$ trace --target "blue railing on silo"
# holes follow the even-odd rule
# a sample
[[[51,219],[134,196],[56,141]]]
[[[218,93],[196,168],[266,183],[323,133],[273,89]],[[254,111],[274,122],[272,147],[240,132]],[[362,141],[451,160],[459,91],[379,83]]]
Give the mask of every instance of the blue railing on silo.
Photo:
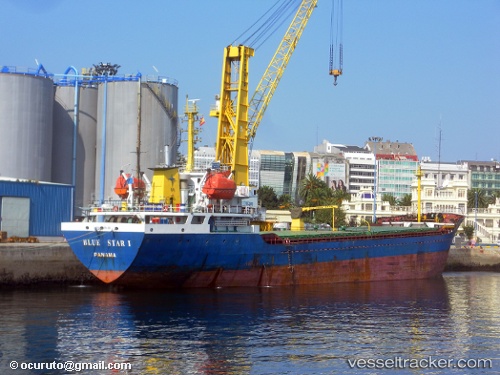
[[[55,75],[54,74],[47,72],[45,68],[40,63],[36,69],[23,67],[11,66],[1,66],[0,69],[0,73],[5,73],[25,75],[42,76],[46,78],[51,78]]]
[[[141,79],[141,75],[121,75],[107,76],[103,75],[99,76],[87,75],[68,75],[67,73],[60,75],[54,75],[54,84],[58,86],[75,86],[75,80],[78,80],[78,85],[91,86],[106,82],[122,82],[127,81],[136,82]]]
[[[158,83],[169,84],[174,86],[178,86],[178,81],[174,79],[164,76],[155,76],[147,75],[143,81],[148,82],[154,83]]]

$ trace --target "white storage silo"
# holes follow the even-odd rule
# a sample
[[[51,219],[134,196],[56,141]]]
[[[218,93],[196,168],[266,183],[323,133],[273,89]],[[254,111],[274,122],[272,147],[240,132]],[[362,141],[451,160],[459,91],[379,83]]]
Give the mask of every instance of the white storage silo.
[[[40,68],[37,73],[23,73],[3,68],[0,73],[0,176],[32,180],[51,181],[53,100],[54,98],[53,81],[45,75],[39,75]]]
[[[108,77],[108,81],[99,85],[96,152],[96,198],[100,200],[119,199],[114,192],[115,183],[121,170],[134,175],[138,174],[138,159],[140,169],[151,181],[153,172],[148,169],[164,163],[165,159],[164,151],[167,144],[169,151],[168,159],[174,162],[177,150],[177,101],[178,89],[176,85],[159,81],[153,82],[140,82],[138,77],[131,79],[121,79],[117,77]]]
[[[78,84],[78,94],[75,99],[75,84],[74,79],[70,81],[63,81],[55,87],[53,143],[52,178],[53,182],[69,184],[73,184],[73,178],[75,183],[74,207],[76,217],[82,213],[79,207],[86,207],[92,202],[95,196],[95,181],[97,108],[98,91],[97,86],[80,80]],[[73,149],[75,124],[74,117],[76,104],[77,114],[76,160],[74,161],[74,153]]]

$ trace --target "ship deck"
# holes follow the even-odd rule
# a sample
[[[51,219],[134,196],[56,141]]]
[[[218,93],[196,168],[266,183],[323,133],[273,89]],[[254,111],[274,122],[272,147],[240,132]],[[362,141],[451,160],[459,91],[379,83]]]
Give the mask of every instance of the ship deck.
[[[298,231],[286,230],[261,232],[264,233],[274,233],[281,237],[291,237],[314,236],[322,236],[320,235],[330,236],[334,235],[343,236],[351,234],[356,235],[362,235],[386,233],[394,233],[426,231],[432,230],[432,228],[426,226],[418,227],[389,226],[374,226],[368,227],[353,227],[341,228],[334,231],[322,229],[314,230],[302,230]]]
[[[272,243],[282,243],[315,242],[338,240],[345,240],[377,237],[378,238],[384,237],[387,238],[429,235],[433,235],[440,231],[438,227],[431,228],[427,226],[415,227],[393,226],[385,225],[383,226],[359,227],[351,227],[334,231],[328,230],[309,230],[293,231],[289,230],[260,232],[265,242]]]

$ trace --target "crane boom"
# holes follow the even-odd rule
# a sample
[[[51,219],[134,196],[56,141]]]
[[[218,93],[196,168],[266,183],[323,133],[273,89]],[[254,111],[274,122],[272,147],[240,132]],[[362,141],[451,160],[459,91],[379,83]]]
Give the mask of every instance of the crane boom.
[[[317,0],[302,0],[300,5],[275,54],[249,103],[248,86],[249,60],[254,54],[254,49],[244,46],[229,46],[225,48],[222,75],[221,89],[216,106],[210,112],[210,116],[218,118],[218,126],[216,146],[216,158],[221,164],[231,168],[237,185],[249,186],[249,143],[253,140],[264,113],[275,91],[289,61],[317,3]]]
[[[317,5],[317,0],[303,0],[300,5],[290,25],[265,72],[261,79],[253,96],[250,102],[249,111],[249,140],[252,141],[266,109],[277,87],[285,69],[308,22],[314,9]]]

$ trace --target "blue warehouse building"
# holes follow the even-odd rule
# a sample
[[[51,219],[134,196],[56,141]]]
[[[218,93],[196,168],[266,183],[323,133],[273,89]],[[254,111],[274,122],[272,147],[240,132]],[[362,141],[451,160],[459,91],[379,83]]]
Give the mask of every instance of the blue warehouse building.
[[[9,237],[16,236],[21,237],[36,236],[34,237],[53,236],[62,236],[60,228],[62,221],[72,221],[71,205],[73,190],[71,185],[16,180],[12,179],[0,179],[0,230],[7,233]]]

